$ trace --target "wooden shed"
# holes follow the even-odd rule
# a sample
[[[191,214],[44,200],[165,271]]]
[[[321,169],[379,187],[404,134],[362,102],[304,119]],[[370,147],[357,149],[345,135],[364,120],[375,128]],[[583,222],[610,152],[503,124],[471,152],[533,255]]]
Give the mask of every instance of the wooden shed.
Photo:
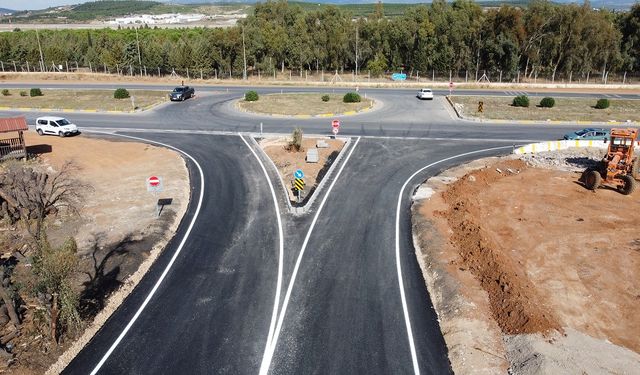
[[[28,126],[25,117],[16,117],[14,118],[0,118],[0,159],[3,160],[11,158],[23,158],[27,156],[26,147],[24,139],[23,132],[28,130]],[[16,136],[18,137],[8,138],[8,136]],[[15,132],[18,134],[10,134]]]

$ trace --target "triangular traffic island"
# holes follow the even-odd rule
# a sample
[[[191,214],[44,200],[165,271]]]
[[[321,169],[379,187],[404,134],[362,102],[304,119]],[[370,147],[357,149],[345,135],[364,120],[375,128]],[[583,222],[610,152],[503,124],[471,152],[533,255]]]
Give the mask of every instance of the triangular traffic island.
[[[262,150],[273,163],[281,181],[281,186],[285,190],[287,201],[293,212],[304,213],[315,199],[314,195],[322,189],[323,180],[331,175],[332,167],[340,158],[341,152],[350,139],[322,137],[304,137],[301,141],[299,149],[295,146],[291,136],[281,136],[256,139]]]

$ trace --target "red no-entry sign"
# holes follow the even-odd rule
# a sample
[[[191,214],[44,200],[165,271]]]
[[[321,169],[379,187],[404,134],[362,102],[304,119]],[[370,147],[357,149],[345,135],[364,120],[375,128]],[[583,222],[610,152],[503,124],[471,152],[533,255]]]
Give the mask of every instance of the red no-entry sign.
[[[150,186],[155,187],[159,185],[160,184],[160,180],[159,178],[155,176],[151,176],[150,178],[149,176],[148,182]]]
[[[337,119],[333,120],[332,121],[332,127],[335,128],[339,128],[340,126],[340,121]]]

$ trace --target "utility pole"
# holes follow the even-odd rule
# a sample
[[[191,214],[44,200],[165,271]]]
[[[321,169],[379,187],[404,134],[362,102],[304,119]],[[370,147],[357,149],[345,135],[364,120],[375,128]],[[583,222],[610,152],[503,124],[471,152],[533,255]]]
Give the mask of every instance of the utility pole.
[[[242,28],[242,33],[243,53],[243,61],[244,65],[243,76],[243,80],[247,80],[247,66],[246,57],[245,40],[244,25]]]
[[[139,41],[137,27],[135,29],[136,36],[137,48],[139,64],[141,67],[141,55]]]
[[[358,26],[356,26],[355,45],[355,75],[357,79],[358,73]]]
[[[39,37],[38,29],[36,27],[36,33],[39,50],[40,55],[40,59],[41,71],[44,71],[44,62],[42,49]]]

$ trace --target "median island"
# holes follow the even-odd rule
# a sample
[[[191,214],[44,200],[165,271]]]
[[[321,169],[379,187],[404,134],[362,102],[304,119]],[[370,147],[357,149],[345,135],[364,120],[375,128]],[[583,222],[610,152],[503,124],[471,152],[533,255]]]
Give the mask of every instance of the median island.
[[[109,111],[128,112],[144,110],[167,101],[167,92],[156,90],[133,90],[119,89],[115,90],[93,89],[50,89],[28,88],[6,88],[1,90],[0,101],[0,107],[11,108],[23,108],[47,110],[60,110]]]
[[[246,93],[244,98],[238,102],[238,108],[243,111],[262,114],[292,116],[327,116],[355,114],[372,108],[374,101],[357,93],[337,94],[333,93],[329,94],[323,93],[290,93],[262,95],[258,96],[253,90]]]

